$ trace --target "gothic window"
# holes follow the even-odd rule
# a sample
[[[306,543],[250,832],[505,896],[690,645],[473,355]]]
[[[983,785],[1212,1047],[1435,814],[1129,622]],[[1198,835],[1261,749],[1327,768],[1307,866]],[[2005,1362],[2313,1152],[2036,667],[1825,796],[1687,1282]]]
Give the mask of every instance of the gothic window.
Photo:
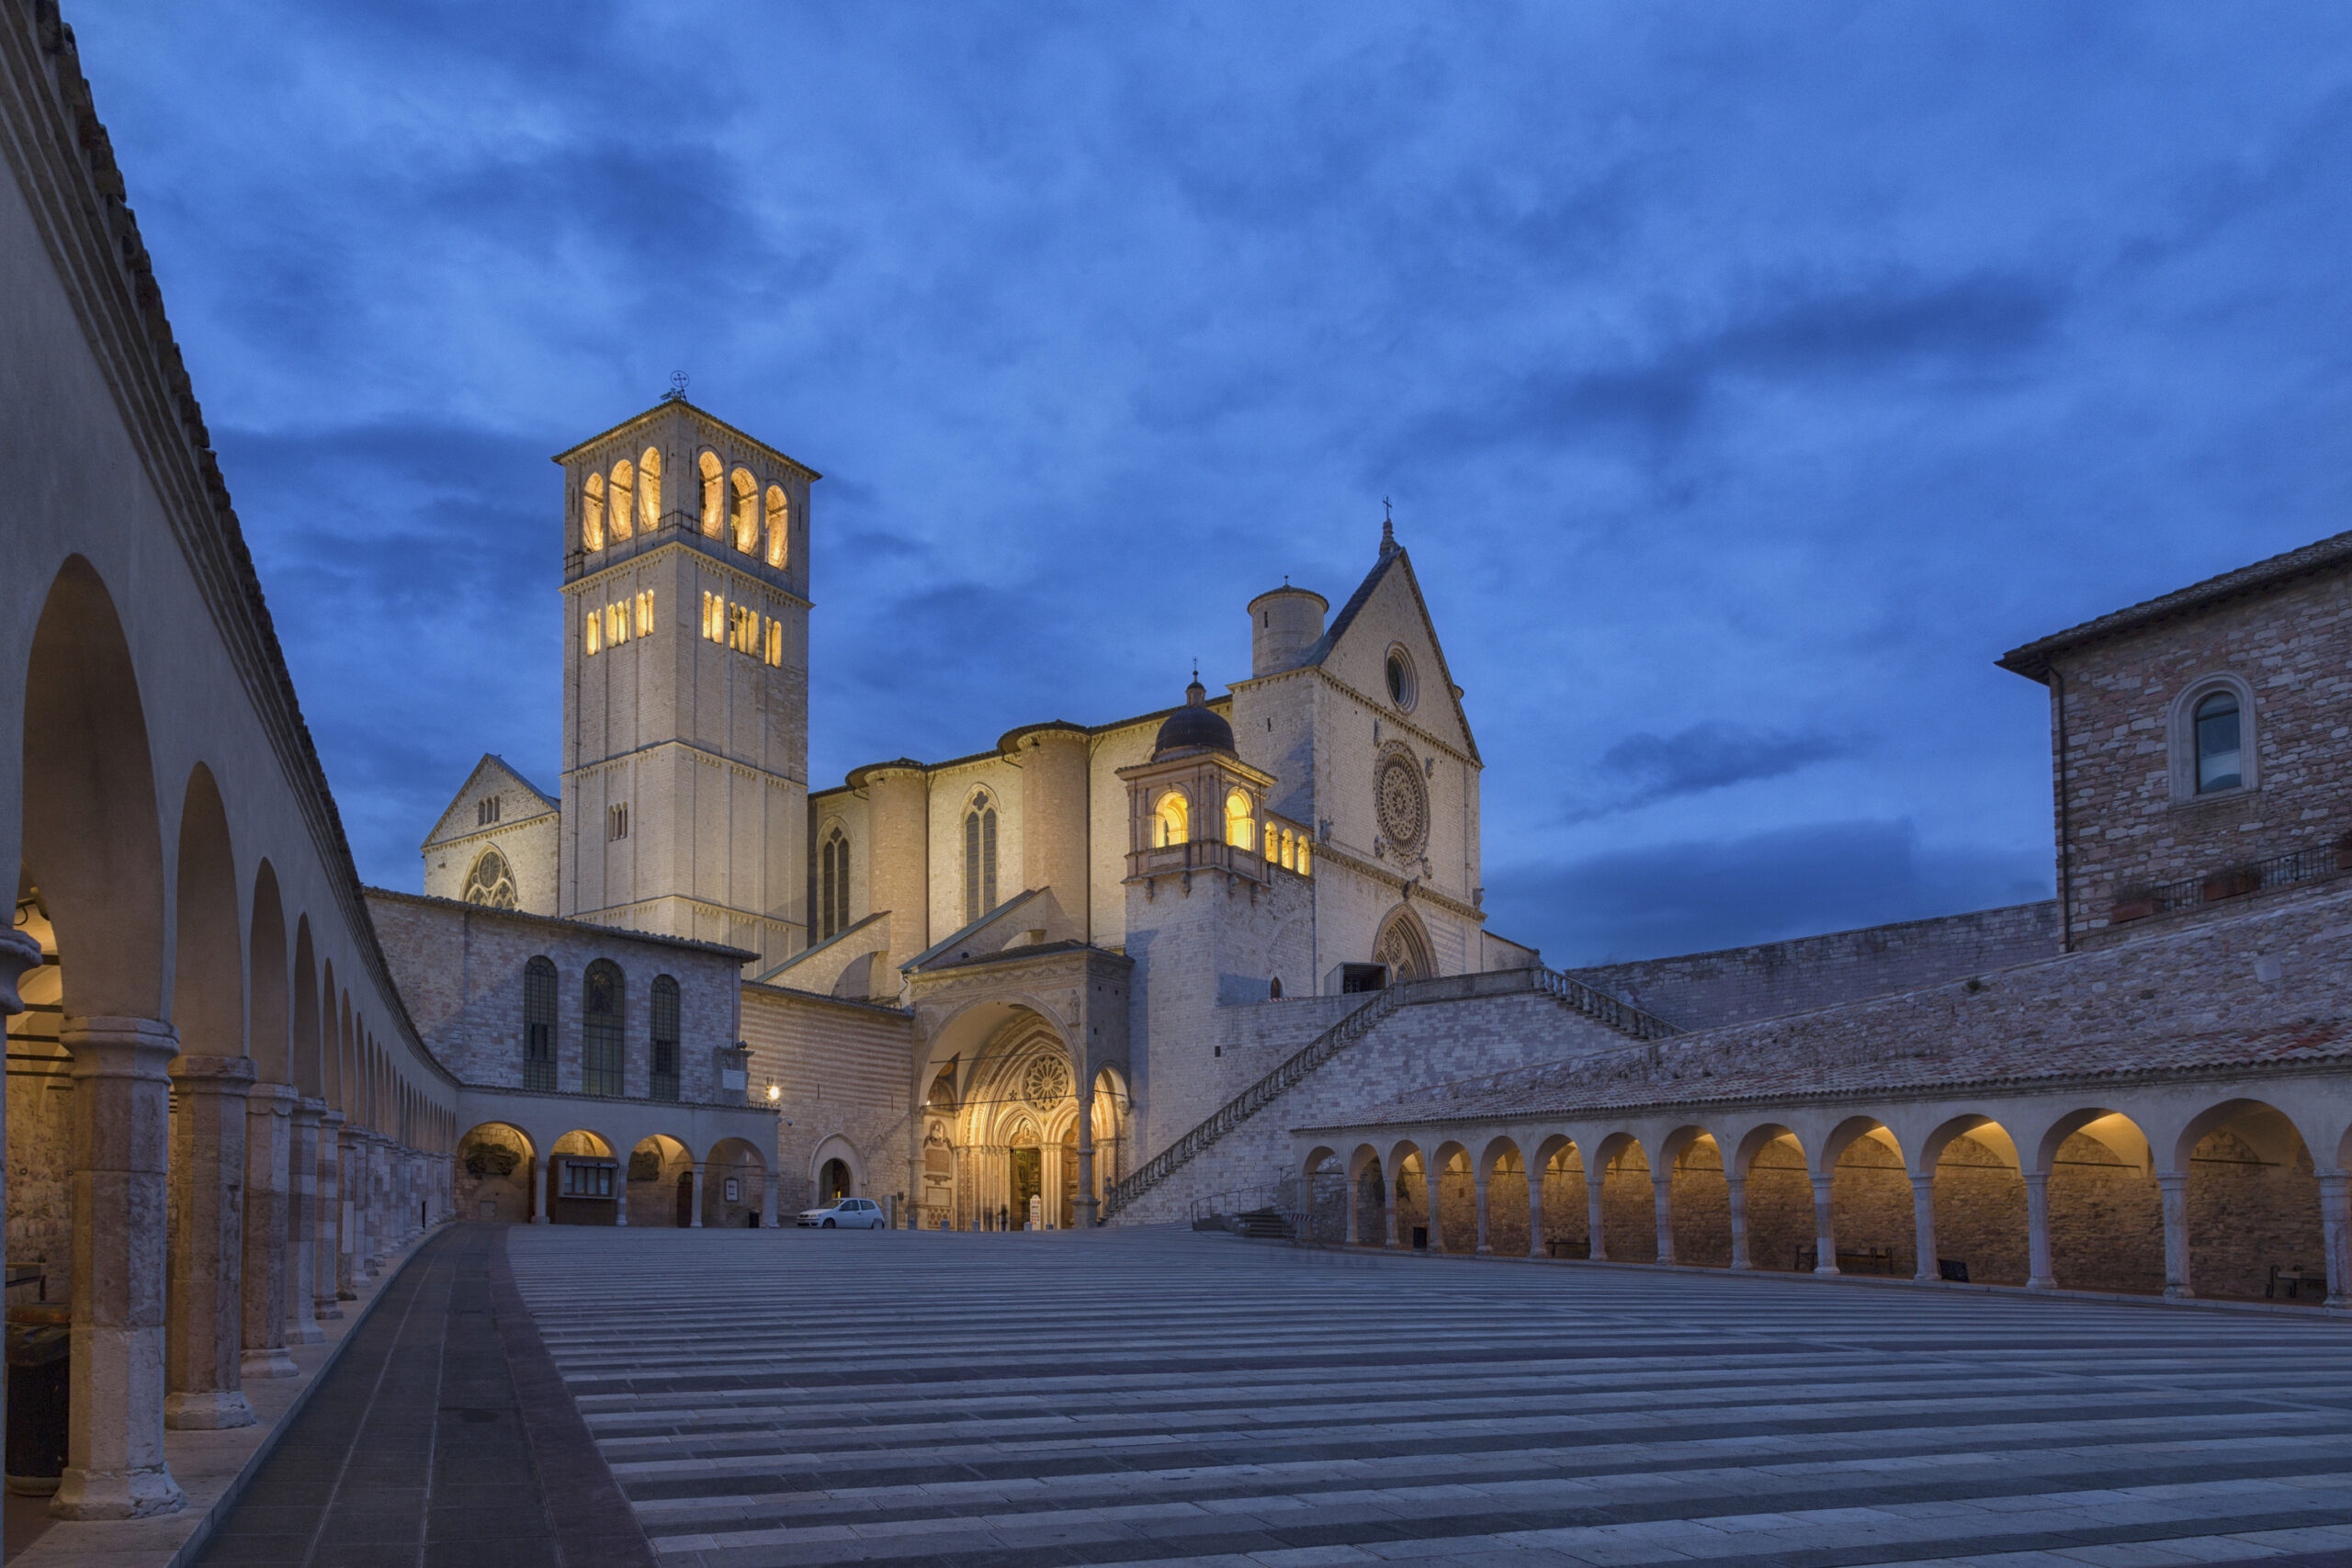
[[[738,468],[733,473],[731,480],[733,493],[732,532],[734,547],[741,553],[753,555],[758,549],[760,526],[756,482],[747,470]]]
[[[634,522],[634,468],[626,457],[616,462],[612,469],[609,493],[610,506],[608,524],[610,536],[615,542],[626,541],[631,537]]]
[[[505,909],[516,908],[516,894],[511,868],[504,856],[495,847],[484,849],[469,873],[462,897],[467,903]]]
[[[501,796],[490,795],[479,799],[477,808],[477,827],[496,824],[501,818]]]
[[[641,456],[639,466],[639,532],[650,533],[659,524],[662,506],[661,457],[658,449],[648,447]]]
[[[651,1051],[650,1093],[654,1100],[676,1100],[679,1097],[680,1029],[680,988],[674,977],[663,975],[653,980],[650,995],[650,1033]]]
[[[717,538],[721,536],[723,525],[722,513],[723,466],[716,454],[707,450],[700,454],[698,461],[700,479],[700,532],[707,537]]]
[[[609,960],[599,959],[589,965],[583,977],[582,1058],[583,1094],[619,1096],[623,1093],[623,1041],[624,980],[622,971]]]
[[[583,488],[582,530],[582,549],[588,552],[600,551],[605,545],[604,480],[600,474],[592,473],[585,478]]]
[[[628,838],[629,830],[628,805],[624,802],[608,806],[608,840],[617,841]]]
[[[1417,926],[1410,919],[1401,914],[1391,921],[1375,947],[1373,960],[1388,967],[1388,979],[1393,983],[1433,976],[1435,970]]]
[[[984,791],[974,797],[964,821],[965,880],[965,919],[967,924],[996,907],[998,860],[997,811],[991,799]]]
[[[537,955],[526,963],[524,978],[524,1089],[549,1092],[556,1089],[556,1051],[555,1046],[557,972],[550,959]]]
[[[1151,848],[1176,847],[1189,841],[1189,803],[1182,792],[1171,789],[1161,795],[1154,808]]]
[[[1246,851],[1254,847],[1254,819],[1252,805],[1247,794],[1237,790],[1229,793],[1226,804],[1226,838],[1228,845]]]
[[[850,922],[850,844],[839,829],[830,834],[820,852],[820,940],[827,940],[842,931]]]
[[[789,510],[786,493],[780,487],[772,485],[766,490],[765,502],[767,543],[765,562],[772,568],[783,569],[787,563],[788,554]]]
[[[2240,705],[2234,693],[2221,692],[2203,698],[2195,708],[2195,734],[2198,794],[2238,788],[2242,786]]]

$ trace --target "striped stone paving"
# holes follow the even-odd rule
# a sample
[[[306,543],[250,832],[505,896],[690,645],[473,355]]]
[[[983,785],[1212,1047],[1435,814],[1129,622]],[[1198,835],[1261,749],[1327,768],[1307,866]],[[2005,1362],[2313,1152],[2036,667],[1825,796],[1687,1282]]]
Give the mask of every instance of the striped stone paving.
[[[2352,1563],[2352,1321],[1619,1267],[1320,1256],[1214,1235],[1164,1229],[1017,1235],[514,1230],[513,1271],[557,1366],[664,1568],[886,1562],[898,1565],[1473,1563],[1973,1564]]]

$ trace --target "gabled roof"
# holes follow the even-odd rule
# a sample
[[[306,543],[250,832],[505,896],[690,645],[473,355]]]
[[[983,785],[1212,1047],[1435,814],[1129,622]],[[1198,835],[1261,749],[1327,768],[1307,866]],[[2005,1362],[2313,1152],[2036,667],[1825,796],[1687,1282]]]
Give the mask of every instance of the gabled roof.
[[[501,821],[493,828],[510,828],[560,809],[560,801],[539,789],[498,754],[485,752],[457,792],[420,847],[428,848],[447,838],[458,838],[492,830],[492,827],[464,827],[460,818],[460,831],[445,832],[459,805],[481,793],[481,786],[486,775],[513,784],[539,804],[540,809]]]
[[[2013,649],[1996,661],[2000,667],[2047,683],[2051,656],[2232,600],[2268,592],[2302,578],[2337,571],[2352,566],[2352,532],[2346,532],[2205,581],[2153,600],[2119,610]]]
[[[781,984],[775,978],[790,969],[826,952],[832,946],[847,941],[876,921],[886,918],[889,911],[873,912],[826,939],[785,960],[752,978],[758,984]]]
[[[1043,889],[1029,889],[1005,900],[899,966],[902,972],[912,972],[931,965],[944,953],[961,942],[967,941],[984,928],[1012,914],[1040,896]]]
[[[1474,733],[1461,703],[1460,690],[1451,676],[1442,647],[1405,548],[1385,536],[1381,555],[1373,568],[1329,624],[1321,638],[1308,649],[1294,669],[1320,667],[1327,662],[1391,570],[1399,571],[1438,663],[1438,672],[1473,761],[1483,766]]]

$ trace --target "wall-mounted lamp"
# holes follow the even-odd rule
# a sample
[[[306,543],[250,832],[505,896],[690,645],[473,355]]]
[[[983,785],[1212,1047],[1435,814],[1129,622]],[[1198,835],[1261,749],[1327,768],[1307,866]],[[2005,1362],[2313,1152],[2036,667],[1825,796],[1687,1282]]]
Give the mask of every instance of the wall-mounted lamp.
[[[781,1100],[781,1089],[779,1085],[771,1082],[766,1089],[766,1098],[773,1103]]]

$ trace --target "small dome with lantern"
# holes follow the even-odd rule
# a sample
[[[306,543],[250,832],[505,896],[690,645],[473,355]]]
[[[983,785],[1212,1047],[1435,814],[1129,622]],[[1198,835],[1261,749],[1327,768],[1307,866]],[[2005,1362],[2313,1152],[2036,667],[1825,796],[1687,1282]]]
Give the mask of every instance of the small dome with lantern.
[[[1206,692],[1195,675],[1186,690],[1186,705],[1171,712],[1158,732],[1152,760],[1156,761],[1197,750],[1216,750],[1232,754],[1236,752],[1235,736],[1228,721],[1206,706]]]

